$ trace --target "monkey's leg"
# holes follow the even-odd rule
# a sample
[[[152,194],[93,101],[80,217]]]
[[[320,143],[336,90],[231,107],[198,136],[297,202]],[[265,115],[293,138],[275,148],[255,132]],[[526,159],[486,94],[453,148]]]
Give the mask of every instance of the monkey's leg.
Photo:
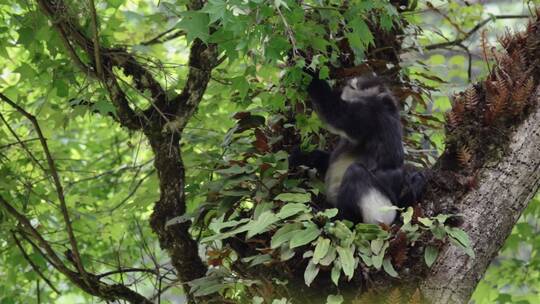
[[[403,185],[402,190],[396,203],[400,207],[407,207],[412,205],[420,201],[425,191],[427,185],[428,177],[426,173],[417,168],[406,168],[404,174]]]
[[[391,198],[388,195],[386,190],[381,188],[380,183],[376,180],[375,176],[361,165],[356,163],[348,167],[343,177],[338,196],[337,207],[341,218],[347,219],[354,222],[375,223],[373,224],[381,223],[390,224],[394,221],[397,211],[390,208],[393,206]]]

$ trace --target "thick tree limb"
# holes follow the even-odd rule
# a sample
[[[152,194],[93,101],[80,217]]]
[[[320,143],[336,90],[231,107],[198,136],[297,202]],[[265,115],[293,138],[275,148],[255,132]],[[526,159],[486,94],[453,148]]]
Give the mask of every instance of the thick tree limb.
[[[518,219],[532,197],[537,191],[540,185],[540,107],[537,107],[534,113],[516,129],[512,136],[510,144],[503,157],[497,164],[488,166],[480,172],[477,189],[471,191],[459,201],[465,224],[462,228],[469,234],[477,258],[471,259],[462,250],[450,245],[444,248],[428,276],[421,285],[427,296],[437,303],[466,303],[492,260],[496,255]],[[441,203],[449,205],[453,203],[453,196],[440,197]],[[540,99],[537,93],[536,100]]]
[[[92,76],[100,79],[109,92],[111,100],[116,109],[119,119],[123,126],[133,130],[141,129],[144,119],[131,108],[125,94],[119,85],[112,70],[112,66],[117,66],[125,71],[126,74],[132,76],[138,90],[142,93],[146,90],[150,91],[155,100],[165,99],[166,95],[163,89],[150,73],[138,63],[132,55],[121,49],[106,49],[99,46],[98,36],[97,16],[94,16],[93,24],[94,28],[94,36],[92,40],[88,37],[80,30],[78,25],[68,13],[66,4],[61,0],[36,0],[40,8],[52,22],[65,45],[70,56],[79,67]],[[87,53],[90,58],[94,58],[93,68],[88,68],[86,64],[82,62],[73,47],[73,43]]]

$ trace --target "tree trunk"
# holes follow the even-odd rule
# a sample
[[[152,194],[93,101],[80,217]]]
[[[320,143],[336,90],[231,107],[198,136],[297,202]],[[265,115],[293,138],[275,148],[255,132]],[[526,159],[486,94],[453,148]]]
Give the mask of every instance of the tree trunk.
[[[185,196],[184,192],[185,174],[179,146],[179,136],[175,133],[162,133],[159,130],[151,134],[146,134],[155,155],[154,165],[157,171],[160,184],[160,199],[155,205],[150,221],[150,225],[158,237],[161,247],[167,250],[173,265],[178,272],[177,274],[183,283],[205,276],[206,268],[198,255],[198,244],[190,236],[188,230],[190,226],[189,221],[167,225],[167,221],[175,217],[179,217],[185,213]]]
[[[508,147],[498,163],[486,165],[480,171],[478,177],[478,188],[470,191],[461,199],[452,203],[453,196],[441,197],[440,201],[444,204],[452,204],[459,207],[465,221],[463,228],[469,235],[472,247],[476,255],[474,260],[457,247],[450,245],[445,246],[428,275],[421,284],[422,289],[427,297],[434,303],[466,303],[492,260],[500,249],[523,211],[540,186],[540,107],[536,107],[533,112],[513,133]],[[535,99],[539,99],[537,93]]]

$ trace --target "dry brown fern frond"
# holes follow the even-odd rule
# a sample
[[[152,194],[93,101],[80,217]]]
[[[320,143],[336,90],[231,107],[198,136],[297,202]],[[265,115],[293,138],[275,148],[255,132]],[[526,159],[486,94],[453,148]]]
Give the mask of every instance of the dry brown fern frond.
[[[465,111],[465,106],[463,102],[462,102],[460,98],[455,98],[454,101],[452,108],[446,115],[446,119],[449,124],[452,128],[456,128],[460,125],[463,120]]]
[[[523,110],[527,104],[527,102],[534,89],[534,80],[532,77],[528,77],[527,79],[516,84],[512,94],[512,99],[511,110],[514,115],[519,115]]]
[[[506,28],[505,32],[502,36],[498,37],[498,41],[504,49],[508,50],[509,47],[513,44],[514,40],[514,36],[511,31],[507,28]]]
[[[470,167],[473,156],[473,154],[469,147],[465,145],[463,145],[458,149],[457,154],[457,159],[459,163],[463,168],[467,168]]]
[[[507,107],[510,94],[509,86],[512,85],[506,79],[501,76],[496,76],[497,80],[491,81],[489,80],[485,81],[486,87],[486,98],[488,106],[486,110],[485,117],[485,122],[488,124],[492,124],[496,119],[502,115]]]
[[[385,304],[400,304],[402,301],[402,294],[400,289],[398,288],[394,288],[389,294],[385,301]]]
[[[473,86],[469,87],[468,87],[464,93],[464,97],[465,99],[464,103],[466,109],[471,110],[477,107],[479,101],[479,97],[477,93],[475,88]]]
[[[419,288],[417,288],[410,298],[408,302],[408,304],[421,304],[422,302],[422,296]]]

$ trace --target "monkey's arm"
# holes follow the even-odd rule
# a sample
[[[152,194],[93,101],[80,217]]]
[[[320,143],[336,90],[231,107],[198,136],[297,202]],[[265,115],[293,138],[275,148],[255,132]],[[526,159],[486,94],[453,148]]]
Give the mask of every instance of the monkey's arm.
[[[320,150],[316,150],[309,152],[302,152],[299,148],[295,148],[291,153],[289,157],[289,168],[295,168],[302,165],[310,168],[314,168],[323,176],[325,175],[329,165],[330,153]]]

